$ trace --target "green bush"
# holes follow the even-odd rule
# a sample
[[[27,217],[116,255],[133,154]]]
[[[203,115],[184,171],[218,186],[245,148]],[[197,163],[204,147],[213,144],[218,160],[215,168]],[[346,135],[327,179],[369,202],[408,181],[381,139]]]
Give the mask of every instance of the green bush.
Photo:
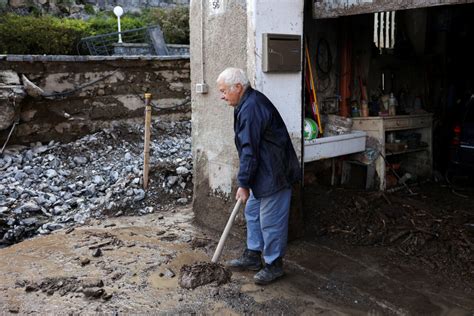
[[[5,54],[76,54],[76,43],[87,34],[87,25],[83,20],[61,19],[49,16],[38,17],[32,16],[20,16],[12,14],[6,14],[0,17],[0,53]]]
[[[92,17],[88,20],[87,20],[89,36],[104,34],[110,33],[117,32],[117,20],[115,16],[108,14],[102,13]],[[133,16],[123,16],[121,19],[121,31],[129,30],[146,26],[145,21],[141,18]]]
[[[10,13],[0,15],[0,54],[77,54],[76,47],[81,38],[96,35],[117,32],[117,19],[110,13],[100,13],[91,17],[86,21],[78,19],[59,18],[50,16],[43,16],[29,15],[23,16]],[[126,14],[121,20],[122,31],[144,27],[148,25],[160,25],[164,34],[165,41],[170,44],[189,44],[189,11],[187,7],[178,7],[171,9],[152,9],[144,11],[141,15]],[[123,40],[126,41],[126,35]]]
[[[95,11],[94,6],[92,6],[92,5],[88,3],[84,5],[84,11],[88,14],[93,15],[91,14],[95,14]]]
[[[145,11],[144,18],[148,25],[160,25],[164,35],[166,43],[171,44],[189,44],[189,7],[177,7],[169,9],[155,8]]]

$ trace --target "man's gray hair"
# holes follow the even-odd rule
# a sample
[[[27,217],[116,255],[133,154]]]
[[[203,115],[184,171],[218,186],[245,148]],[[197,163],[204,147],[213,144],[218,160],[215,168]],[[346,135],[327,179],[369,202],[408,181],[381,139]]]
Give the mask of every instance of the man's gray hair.
[[[226,68],[223,72],[221,72],[216,81],[218,83],[223,83],[232,88],[236,85],[240,83],[245,90],[250,84],[250,83],[245,73],[242,69],[238,68],[228,67],[230,68]]]

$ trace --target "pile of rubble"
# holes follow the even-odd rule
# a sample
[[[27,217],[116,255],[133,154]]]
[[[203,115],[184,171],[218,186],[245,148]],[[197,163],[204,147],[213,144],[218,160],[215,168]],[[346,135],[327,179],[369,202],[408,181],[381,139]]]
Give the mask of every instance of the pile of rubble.
[[[29,146],[21,146],[17,145],[8,147],[0,158],[0,244],[7,245],[37,234],[47,234],[55,230],[79,224],[84,224],[90,217],[117,216],[125,214],[144,214],[172,207],[175,203],[184,204],[191,202],[192,191],[191,123],[187,121],[177,122],[167,122],[155,121],[152,125],[152,138],[150,146],[150,180],[147,192],[143,188],[143,125],[138,123],[118,124],[111,128],[82,138],[74,142],[63,144],[52,141],[47,144],[36,143]]]

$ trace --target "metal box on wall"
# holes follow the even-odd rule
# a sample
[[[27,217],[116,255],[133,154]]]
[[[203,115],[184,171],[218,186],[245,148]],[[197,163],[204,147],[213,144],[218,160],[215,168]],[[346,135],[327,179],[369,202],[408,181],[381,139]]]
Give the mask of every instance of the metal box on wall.
[[[263,72],[296,72],[301,70],[301,36],[299,35],[277,34],[263,33]]]

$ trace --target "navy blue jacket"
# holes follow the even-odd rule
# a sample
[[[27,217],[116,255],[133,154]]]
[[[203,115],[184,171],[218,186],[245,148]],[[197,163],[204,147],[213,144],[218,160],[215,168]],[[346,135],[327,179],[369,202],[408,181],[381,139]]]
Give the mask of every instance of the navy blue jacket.
[[[266,197],[284,188],[289,188],[291,184],[297,181],[301,178],[300,164],[298,160],[286,127],[278,111],[268,98],[258,91],[248,87],[234,111],[234,122],[235,142],[239,156],[240,164],[239,172],[237,177],[239,186],[245,188],[250,188],[256,198]]]

